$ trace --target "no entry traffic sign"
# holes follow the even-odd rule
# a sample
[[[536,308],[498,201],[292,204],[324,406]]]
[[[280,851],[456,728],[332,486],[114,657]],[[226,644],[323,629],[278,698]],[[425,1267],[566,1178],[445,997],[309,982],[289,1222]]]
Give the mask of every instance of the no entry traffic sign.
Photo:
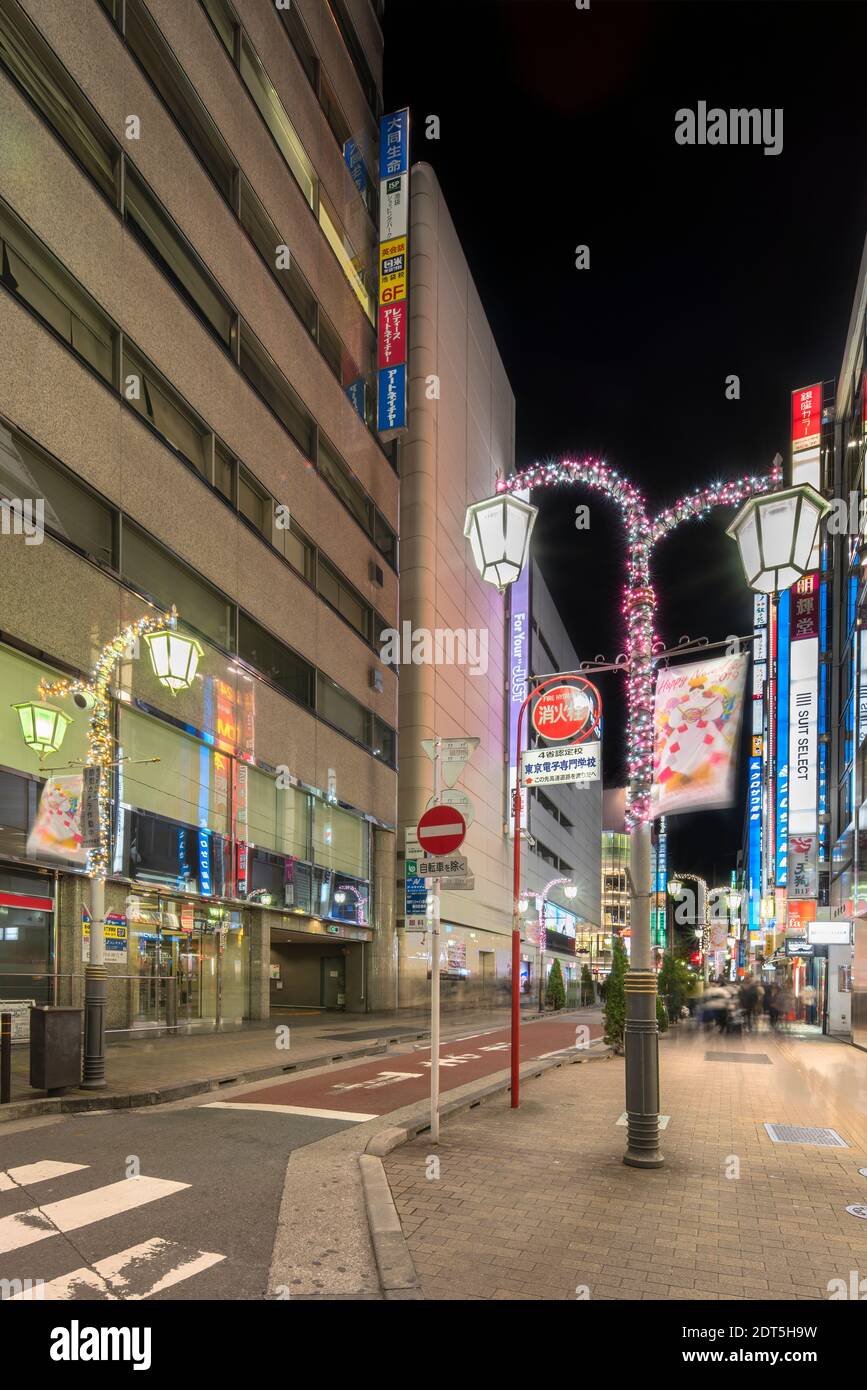
[[[418,842],[431,857],[453,854],[463,842],[466,831],[466,823],[460,812],[452,806],[437,805],[425,811],[418,823],[417,832]]]

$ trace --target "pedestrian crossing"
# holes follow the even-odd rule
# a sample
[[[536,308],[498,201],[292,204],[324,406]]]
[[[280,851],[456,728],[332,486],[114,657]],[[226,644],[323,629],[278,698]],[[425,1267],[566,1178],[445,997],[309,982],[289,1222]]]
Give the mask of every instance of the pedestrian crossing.
[[[191,1189],[189,1183],[142,1175],[99,1186],[3,1215],[0,1196],[0,1274],[0,1301],[97,1299],[141,1301],[185,1281],[224,1261],[224,1254],[195,1249],[162,1237],[153,1237],[64,1274],[45,1280],[32,1278],[33,1261],[26,1255],[27,1277],[10,1276],[6,1265],[19,1263],[18,1255],[42,1241],[60,1241],[69,1233],[87,1229]],[[0,1171],[0,1193],[23,1192],[32,1199],[32,1188],[43,1182],[56,1182],[86,1171],[90,1165],[43,1160]]]

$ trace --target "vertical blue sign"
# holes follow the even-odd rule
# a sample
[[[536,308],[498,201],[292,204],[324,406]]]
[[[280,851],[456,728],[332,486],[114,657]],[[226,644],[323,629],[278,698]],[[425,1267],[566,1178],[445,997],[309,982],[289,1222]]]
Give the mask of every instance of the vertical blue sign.
[[[407,107],[400,110],[383,116],[380,121],[380,180],[408,172],[409,128],[409,111]]]
[[[383,431],[406,428],[406,363],[380,369],[378,376],[378,430]]]
[[[749,856],[748,875],[748,925],[750,931],[760,931],[761,868],[762,802],[762,756],[752,756],[749,761],[748,807],[749,829],[748,852]]]

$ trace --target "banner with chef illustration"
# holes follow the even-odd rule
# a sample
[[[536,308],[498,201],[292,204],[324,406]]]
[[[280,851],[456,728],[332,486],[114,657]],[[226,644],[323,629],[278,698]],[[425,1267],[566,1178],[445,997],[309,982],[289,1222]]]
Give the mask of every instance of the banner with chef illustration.
[[[27,846],[28,857],[36,859],[55,858],[82,865],[87,862],[87,852],[82,843],[81,822],[83,773],[50,776],[43,788],[35,821],[28,837]]]
[[[658,675],[655,700],[653,774],[651,801],[653,817],[693,810],[713,809],[733,805],[736,798],[736,760],[743,707],[748,655],[722,657],[661,670]]]

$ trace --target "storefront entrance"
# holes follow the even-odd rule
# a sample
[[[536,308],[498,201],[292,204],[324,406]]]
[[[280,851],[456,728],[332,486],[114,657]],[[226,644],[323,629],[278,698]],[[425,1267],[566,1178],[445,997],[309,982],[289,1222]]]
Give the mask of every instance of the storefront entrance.
[[[138,900],[129,918],[129,1018],[132,1029],[174,1027],[187,1031],[239,1025],[247,1012],[247,939],[241,913],[220,908],[205,908],[189,903],[170,902],[164,905]]]
[[[4,873],[0,879],[0,1001],[31,1001],[38,1003],[52,1002],[53,879],[15,877]]]

